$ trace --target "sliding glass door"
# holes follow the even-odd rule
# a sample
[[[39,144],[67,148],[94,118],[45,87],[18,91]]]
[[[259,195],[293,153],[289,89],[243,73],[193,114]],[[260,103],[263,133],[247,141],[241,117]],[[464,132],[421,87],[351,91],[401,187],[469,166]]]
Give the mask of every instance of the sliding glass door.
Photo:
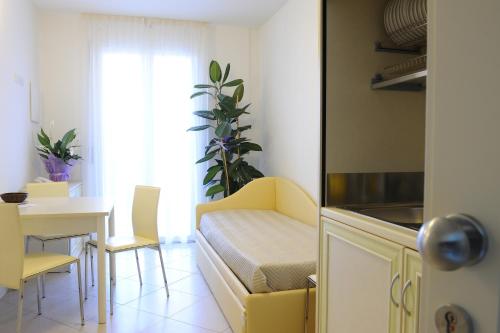
[[[196,137],[185,130],[193,124],[192,112],[196,109],[190,97],[194,83],[193,62],[189,56],[149,53],[131,53],[107,52],[102,55],[100,93],[100,119],[102,143],[101,152],[102,189],[103,195],[114,198],[118,233],[132,232],[130,220],[134,185],[139,184],[158,186],[162,188],[159,215],[159,229],[161,237],[167,241],[190,241],[193,235],[194,211],[197,196],[195,183],[198,171],[195,165],[198,155]]]

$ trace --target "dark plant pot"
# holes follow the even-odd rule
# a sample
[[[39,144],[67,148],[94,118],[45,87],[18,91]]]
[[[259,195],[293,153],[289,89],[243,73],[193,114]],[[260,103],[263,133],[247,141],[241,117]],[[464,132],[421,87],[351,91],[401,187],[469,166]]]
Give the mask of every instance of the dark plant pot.
[[[61,159],[53,155],[49,155],[48,159],[42,159],[44,163],[46,171],[49,175],[49,179],[53,181],[67,181],[70,179],[70,175],[73,165],[77,161],[71,160],[66,163]]]

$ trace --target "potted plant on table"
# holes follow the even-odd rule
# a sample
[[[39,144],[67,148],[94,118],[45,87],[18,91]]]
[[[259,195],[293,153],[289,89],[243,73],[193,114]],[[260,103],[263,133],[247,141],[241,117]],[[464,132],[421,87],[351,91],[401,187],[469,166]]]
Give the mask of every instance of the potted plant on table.
[[[264,176],[259,170],[245,161],[245,157],[252,151],[258,152],[262,150],[261,146],[252,142],[241,134],[245,131],[251,129],[251,125],[241,125],[240,116],[247,114],[250,104],[242,106],[241,102],[244,94],[244,85],[242,79],[229,80],[230,64],[227,65],[223,74],[218,61],[211,61],[209,69],[209,76],[211,83],[194,85],[194,88],[201,90],[192,95],[191,98],[207,95],[213,99],[213,106],[211,110],[204,110],[193,112],[196,116],[206,119],[208,124],[189,128],[188,131],[195,131],[212,130],[214,135],[205,148],[205,156],[195,163],[200,163],[212,161],[212,165],[208,169],[202,184],[208,187],[205,195],[213,198],[215,194],[222,193],[226,197],[236,192],[246,184],[253,180]],[[228,88],[233,90],[230,95],[225,92]]]
[[[63,135],[62,139],[58,140],[52,145],[51,140],[42,128],[38,136],[38,140],[41,146],[36,148],[44,164],[46,170],[49,175],[49,179],[53,181],[65,181],[69,180],[72,167],[74,166],[77,160],[81,159],[81,156],[74,153],[74,148],[78,146],[70,144],[76,139],[76,129],[72,129]]]

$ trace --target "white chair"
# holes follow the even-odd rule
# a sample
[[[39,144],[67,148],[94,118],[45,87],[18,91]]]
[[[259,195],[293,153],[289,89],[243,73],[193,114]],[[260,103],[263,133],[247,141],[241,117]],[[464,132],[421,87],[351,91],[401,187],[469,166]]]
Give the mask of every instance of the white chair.
[[[26,186],[26,190],[28,194],[28,198],[57,197],[69,197],[69,186],[67,182],[49,182],[45,183],[28,183]],[[60,234],[58,235],[32,235],[26,237],[26,252],[28,252],[29,246],[29,242],[31,238],[38,240],[42,243],[42,252],[45,252],[45,243],[50,241],[63,240],[67,239],[68,243],[68,255],[71,255],[70,239],[77,237],[91,236],[90,234],[86,234],[64,235]],[[42,276],[42,297],[45,298],[45,280]]]
[[[145,186],[136,186],[133,200],[132,215],[133,236],[115,236],[107,238],[105,251],[112,256],[117,253],[121,252],[134,250],[135,254],[140,284],[142,287],[142,280],[137,250],[143,248],[150,248],[158,251],[161,264],[164,281],[167,297],[169,297],[169,291],[157,228],[157,217],[160,188]],[[91,240],[86,243],[85,252],[85,298],[87,298],[87,266],[89,247],[97,248],[97,241]],[[112,274],[112,260],[109,260],[110,266],[110,313],[113,314],[113,287],[116,283],[116,279]],[[91,264],[91,273],[93,278],[94,272]]]
[[[75,263],[77,264],[77,273],[79,289],[79,293],[81,324],[84,325],[84,315],[81,282],[80,261],[78,258],[65,255],[49,253],[34,253],[25,255],[24,250],[24,238],[22,234],[22,230],[17,204],[0,204],[0,265],[2,268],[0,271],[0,285],[19,291],[18,298],[18,308],[16,332],[21,333],[24,292],[25,281],[36,278],[37,292],[38,314],[41,314],[41,305],[39,285],[40,276],[53,269]]]

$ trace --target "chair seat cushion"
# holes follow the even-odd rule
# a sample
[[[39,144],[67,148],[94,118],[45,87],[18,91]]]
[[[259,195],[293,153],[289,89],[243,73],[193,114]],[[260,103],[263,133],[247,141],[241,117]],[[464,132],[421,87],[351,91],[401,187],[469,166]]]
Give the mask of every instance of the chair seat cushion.
[[[116,252],[125,250],[130,249],[139,248],[152,245],[158,245],[158,243],[153,240],[145,238],[138,236],[114,236],[106,238],[106,251],[112,252]],[[93,240],[88,242],[91,246],[97,247],[97,241]]]
[[[88,236],[89,234],[87,233],[85,234],[76,234],[68,235],[64,234],[44,235],[33,235],[29,237],[31,237],[41,241],[48,241],[61,239],[72,238]]]
[[[70,256],[65,255],[46,252],[41,253],[32,253],[25,255],[24,259],[23,280],[31,276],[68,264],[75,262],[78,258]]]

